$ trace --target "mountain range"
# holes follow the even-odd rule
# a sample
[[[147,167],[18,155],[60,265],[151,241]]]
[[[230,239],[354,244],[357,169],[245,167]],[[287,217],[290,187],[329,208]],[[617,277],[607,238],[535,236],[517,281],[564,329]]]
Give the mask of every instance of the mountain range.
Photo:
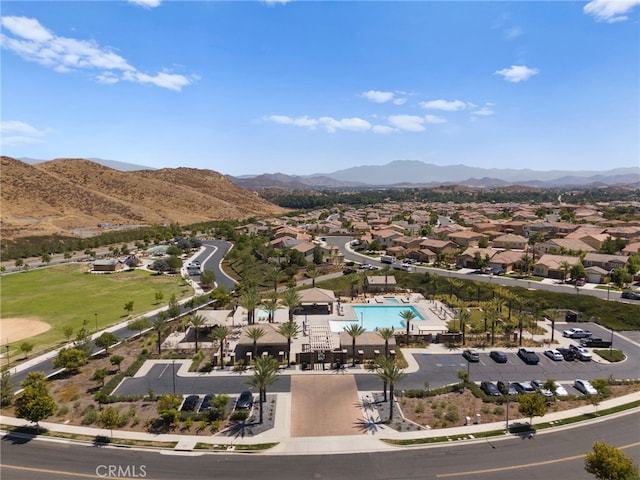
[[[125,171],[116,170],[85,159],[57,159],[32,165],[13,158],[1,156],[1,219],[3,239],[40,235],[88,235],[98,233],[98,224],[120,225],[124,226],[175,223],[184,225],[215,220],[234,220],[275,215],[285,211],[230,181],[218,172],[189,168]]]

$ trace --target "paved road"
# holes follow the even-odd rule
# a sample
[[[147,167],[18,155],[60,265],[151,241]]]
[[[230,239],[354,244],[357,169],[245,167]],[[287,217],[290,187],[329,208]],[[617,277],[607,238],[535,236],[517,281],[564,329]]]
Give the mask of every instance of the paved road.
[[[162,455],[154,452],[117,448],[97,448],[90,445],[79,445],[6,437],[2,441],[2,477],[14,480],[45,480],[107,477],[105,468],[112,466],[130,469],[127,478],[144,478],[162,480],[184,480],[209,478],[223,480],[241,479],[246,480],[262,479],[295,480],[307,479],[340,480],[420,479],[427,480],[444,478],[482,480],[511,480],[515,478],[542,480],[557,478],[576,480],[592,480],[593,476],[584,471],[583,454],[590,450],[594,441],[600,440],[622,448],[635,462],[639,463],[638,433],[640,418],[637,414],[629,414],[599,422],[584,423],[569,429],[559,429],[538,434],[534,439],[509,438],[436,446],[385,453],[377,452],[342,455],[290,456],[267,455],[189,454]]]

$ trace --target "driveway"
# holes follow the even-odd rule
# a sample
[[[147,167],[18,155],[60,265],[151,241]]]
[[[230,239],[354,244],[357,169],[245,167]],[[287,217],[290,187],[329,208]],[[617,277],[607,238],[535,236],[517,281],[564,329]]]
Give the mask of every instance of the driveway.
[[[291,436],[296,437],[354,435],[364,433],[357,425],[363,418],[354,375],[296,375],[291,377]]]

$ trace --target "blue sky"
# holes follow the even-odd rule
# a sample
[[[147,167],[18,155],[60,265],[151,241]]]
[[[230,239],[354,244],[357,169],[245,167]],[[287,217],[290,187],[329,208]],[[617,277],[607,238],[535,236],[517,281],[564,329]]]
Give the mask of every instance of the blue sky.
[[[402,158],[441,165],[463,164],[477,167],[585,170],[638,166],[640,159],[640,0],[576,2],[340,2],[336,1],[206,2],[142,0],[65,2],[3,1],[1,16],[1,146],[3,155],[48,159],[64,157],[96,157],[151,166],[206,168],[233,175],[281,172],[300,175],[330,172],[353,166],[385,164]]]

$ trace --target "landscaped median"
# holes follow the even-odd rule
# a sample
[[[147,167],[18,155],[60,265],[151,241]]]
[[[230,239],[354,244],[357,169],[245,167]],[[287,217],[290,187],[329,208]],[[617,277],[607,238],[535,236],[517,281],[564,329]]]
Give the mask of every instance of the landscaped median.
[[[509,428],[509,432],[505,432],[505,428],[499,429],[492,428],[496,423],[487,425],[488,430],[437,436],[406,439],[380,439],[385,443],[397,446],[409,446],[439,443],[446,443],[454,441],[501,436],[508,434],[520,436],[532,434],[541,430],[562,426],[603,417],[625,411],[635,409],[640,409],[640,400],[635,400],[631,402],[618,405],[595,412],[581,414],[547,422],[536,423],[535,426],[519,424]]]

